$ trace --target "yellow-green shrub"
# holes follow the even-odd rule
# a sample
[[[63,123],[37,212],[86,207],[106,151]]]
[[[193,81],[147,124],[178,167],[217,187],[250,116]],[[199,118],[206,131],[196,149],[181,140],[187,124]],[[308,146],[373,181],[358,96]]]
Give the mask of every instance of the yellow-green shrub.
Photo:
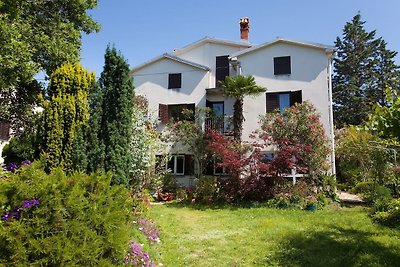
[[[7,221],[3,218],[0,222],[0,266],[112,266],[122,264],[127,249],[127,245],[132,237],[132,202],[128,190],[121,186],[116,185],[110,186],[111,174],[87,174],[75,173],[67,176],[62,170],[56,169],[49,174],[44,171],[40,163],[35,163],[33,166],[21,169],[14,174],[10,173],[0,175],[0,201],[1,217],[12,211],[17,207],[24,205],[24,200],[38,199],[39,203],[30,207],[21,207],[20,218],[13,216]]]

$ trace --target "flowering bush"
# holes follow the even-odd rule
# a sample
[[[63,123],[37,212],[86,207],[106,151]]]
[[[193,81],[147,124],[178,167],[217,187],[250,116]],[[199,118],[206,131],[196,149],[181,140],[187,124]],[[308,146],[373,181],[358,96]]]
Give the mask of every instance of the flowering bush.
[[[125,258],[124,265],[128,266],[137,267],[154,267],[156,266],[154,262],[150,259],[150,256],[148,252],[146,252],[142,251],[142,245],[138,244],[135,242],[131,240],[129,244],[130,251],[128,255],[125,256]]]
[[[153,222],[149,220],[143,218],[139,218],[137,221],[138,225],[139,223],[139,227],[138,229],[145,234],[146,237],[152,244],[160,242],[159,236],[159,231]]]
[[[221,194],[226,201],[242,200],[264,200],[273,196],[278,197],[277,193],[271,191],[276,179],[288,176],[294,169],[298,173],[308,173],[304,178],[307,184],[323,188],[324,185],[320,185],[320,178],[328,169],[326,161],[330,151],[327,142],[323,127],[314,107],[308,101],[291,107],[282,113],[269,113],[261,119],[261,129],[252,135],[254,141],[250,143],[240,143],[227,138],[222,134],[216,131],[210,131],[207,135],[207,147],[218,161],[217,167],[224,168],[231,178],[221,182]],[[274,158],[269,161],[265,160],[262,151],[272,146],[277,147]],[[278,202],[285,203],[299,202],[297,199],[293,200],[291,196],[286,196],[285,193],[291,194],[291,192],[285,192]]]
[[[35,198],[28,200],[24,200],[22,207],[21,206],[17,206],[12,209],[12,211],[5,211],[1,219],[8,222],[12,220],[20,220],[23,211],[27,211],[33,207],[39,205],[39,199],[35,197]]]

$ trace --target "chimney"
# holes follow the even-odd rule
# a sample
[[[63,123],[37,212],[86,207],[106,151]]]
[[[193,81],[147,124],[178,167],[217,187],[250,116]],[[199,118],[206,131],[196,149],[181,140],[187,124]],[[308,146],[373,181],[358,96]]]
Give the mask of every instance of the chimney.
[[[249,41],[249,18],[247,17],[240,19],[240,34],[241,40],[245,41]]]

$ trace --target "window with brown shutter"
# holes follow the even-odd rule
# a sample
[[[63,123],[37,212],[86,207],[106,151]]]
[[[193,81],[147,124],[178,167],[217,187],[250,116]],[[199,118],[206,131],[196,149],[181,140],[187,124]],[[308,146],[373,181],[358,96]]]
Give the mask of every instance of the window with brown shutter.
[[[291,74],[291,60],[290,56],[285,56],[283,57],[274,57],[274,75],[278,75]]]
[[[272,112],[278,108],[279,108],[279,93],[266,93],[266,112],[268,113]]]
[[[266,112],[269,113],[274,111],[278,108],[281,113],[285,110],[284,109],[294,105],[296,103],[302,103],[302,92],[303,91],[300,90],[296,91],[288,92],[270,93],[266,93]]]
[[[6,121],[0,121],[0,140],[6,141],[9,140],[10,136],[10,123]]]
[[[229,59],[228,55],[224,55],[226,56],[220,56],[216,57],[216,82],[215,86],[218,87],[220,86],[220,82],[225,80],[225,76],[229,76]]]
[[[182,74],[180,73],[175,73],[173,74],[169,74],[169,78],[168,89],[176,89],[181,88],[182,76]]]
[[[302,103],[302,91],[300,90],[296,91],[292,91],[290,94],[290,105],[292,106],[296,103]]]
[[[168,110],[168,105],[163,104],[159,104],[159,118],[160,122],[165,123],[167,123],[169,121]]]

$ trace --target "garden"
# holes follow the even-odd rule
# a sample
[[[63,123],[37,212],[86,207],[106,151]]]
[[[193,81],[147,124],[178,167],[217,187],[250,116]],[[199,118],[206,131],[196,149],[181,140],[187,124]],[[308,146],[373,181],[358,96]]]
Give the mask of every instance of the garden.
[[[0,171],[0,266],[396,266],[400,260],[400,202],[399,197],[400,169],[397,158],[400,136],[400,100],[394,83],[384,85],[384,101],[364,101],[375,104],[363,108],[366,112],[360,121],[352,121],[337,109],[336,158],[337,174],[332,173],[332,149],[316,108],[308,101],[295,103],[283,111],[276,110],[260,117],[259,129],[251,135],[251,141],[242,141],[243,105],[245,98],[264,93],[267,89],[258,86],[252,76],[227,77],[221,84],[225,94],[234,99],[233,137],[228,137],[218,131],[203,126],[202,119],[212,116],[209,109],[184,110],[179,120],[172,119],[162,133],[157,131],[158,120],[149,114],[147,99],[136,94],[127,61],[115,47],[106,47],[103,73],[97,78],[79,63],[81,32],[89,33],[99,30],[99,25],[85,12],[96,7],[96,1],[68,2],[68,15],[57,11],[66,10],[65,3],[55,3],[39,14],[40,1],[7,1],[0,8],[0,32],[11,40],[3,47],[10,59],[0,65],[0,118],[12,122],[13,136],[2,152],[6,162]],[[195,182],[194,187],[184,187],[178,184],[168,167],[172,156],[164,150],[169,143],[188,152],[187,163]],[[360,195],[365,206],[346,207],[337,196],[338,189]],[[341,61],[337,61],[337,74],[334,78],[336,103],[341,101],[339,96]],[[47,76],[47,83],[41,84],[33,77],[42,70]],[[66,48],[54,54],[55,44]],[[265,154],[272,146],[273,154]],[[223,175],[214,175],[217,168]],[[352,23],[358,24],[356,15]]]

